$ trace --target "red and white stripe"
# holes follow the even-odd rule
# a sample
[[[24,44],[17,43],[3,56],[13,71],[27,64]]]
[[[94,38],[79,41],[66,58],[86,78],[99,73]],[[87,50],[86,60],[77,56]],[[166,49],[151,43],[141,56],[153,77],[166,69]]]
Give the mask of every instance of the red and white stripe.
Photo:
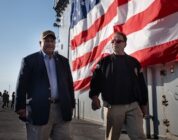
[[[72,54],[72,68],[74,83],[75,90],[79,90],[88,87],[91,79],[92,74],[92,70],[101,57],[106,54],[112,52],[110,41],[113,33],[113,25],[115,30],[122,31],[126,34],[128,38],[127,45],[125,51],[135,57],[140,61],[143,66],[153,65],[159,63],[164,63],[169,61],[178,60],[178,4],[177,0],[142,0],[144,1],[136,0],[105,0],[107,1],[102,1],[91,10],[86,19],[81,20],[80,22],[71,29],[70,33],[71,39],[70,39],[72,47],[71,46]]]

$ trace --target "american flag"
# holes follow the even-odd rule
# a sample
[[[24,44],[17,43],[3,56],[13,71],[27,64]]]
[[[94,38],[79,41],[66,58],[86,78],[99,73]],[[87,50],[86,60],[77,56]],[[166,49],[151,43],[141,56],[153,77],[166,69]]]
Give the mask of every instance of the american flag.
[[[79,90],[84,89],[89,87],[93,69],[98,61],[103,57],[108,54],[112,53],[111,44],[111,37],[114,31],[115,30],[124,32],[127,36],[128,39],[126,49],[125,48],[126,53],[131,55],[137,58],[141,63],[143,67],[160,63],[166,63],[166,62],[178,60],[178,0],[72,0],[71,18],[70,37],[70,41],[72,53],[72,70],[75,90]]]

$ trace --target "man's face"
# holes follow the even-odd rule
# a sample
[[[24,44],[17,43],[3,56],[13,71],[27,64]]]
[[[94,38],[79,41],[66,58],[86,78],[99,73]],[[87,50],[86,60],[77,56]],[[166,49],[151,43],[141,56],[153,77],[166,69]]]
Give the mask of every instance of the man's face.
[[[40,45],[43,51],[48,55],[52,55],[55,49],[55,40],[52,36],[48,36],[46,37],[40,41]]]
[[[121,34],[117,33],[114,33],[114,34],[111,41],[113,50],[116,54],[123,53],[124,51],[125,45],[126,47],[126,41],[125,43],[124,38]]]

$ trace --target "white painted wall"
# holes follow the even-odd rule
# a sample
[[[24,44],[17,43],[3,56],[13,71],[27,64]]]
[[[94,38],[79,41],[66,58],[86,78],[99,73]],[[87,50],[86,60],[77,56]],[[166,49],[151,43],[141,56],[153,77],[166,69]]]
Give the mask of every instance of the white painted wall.
[[[66,57],[68,57],[69,41],[69,34],[70,18],[70,13],[71,7],[72,6],[68,5],[61,18],[61,20],[59,30],[59,34],[56,36],[58,36],[57,43],[57,50],[59,53],[60,54]]]
[[[156,94],[157,102],[157,111],[159,124],[158,128],[159,136],[162,137],[172,137],[169,139],[176,139],[178,140],[178,118],[177,120],[178,112],[178,62],[172,62],[162,65],[156,65],[152,67],[148,68],[148,86],[149,92],[150,114],[153,115],[153,105],[152,101],[153,94]],[[169,126],[167,128],[163,122],[166,118],[169,122]],[[164,100],[163,96],[164,96],[166,97],[166,101],[168,101],[168,105],[166,106],[162,103]],[[151,123],[151,134],[153,134],[154,133],[152,120]],[[152,86],[156,86],[156,93],[153,93],[152,90]],[[165,75],[161,74],[161,71],[165,71]],[[169,132],[166,131],[168,130]],[[153,81],[154,79],[154,83]]]

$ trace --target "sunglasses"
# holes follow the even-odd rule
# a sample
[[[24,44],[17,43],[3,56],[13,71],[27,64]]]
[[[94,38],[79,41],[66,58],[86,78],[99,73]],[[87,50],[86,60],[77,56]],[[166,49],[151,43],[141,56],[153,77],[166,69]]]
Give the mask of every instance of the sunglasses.
[[[125,41],[117,39],[119,40],[117,40],[113,39],[111,42],[112,44],[115,43],[120,44],[118,43],[125,42]]]

